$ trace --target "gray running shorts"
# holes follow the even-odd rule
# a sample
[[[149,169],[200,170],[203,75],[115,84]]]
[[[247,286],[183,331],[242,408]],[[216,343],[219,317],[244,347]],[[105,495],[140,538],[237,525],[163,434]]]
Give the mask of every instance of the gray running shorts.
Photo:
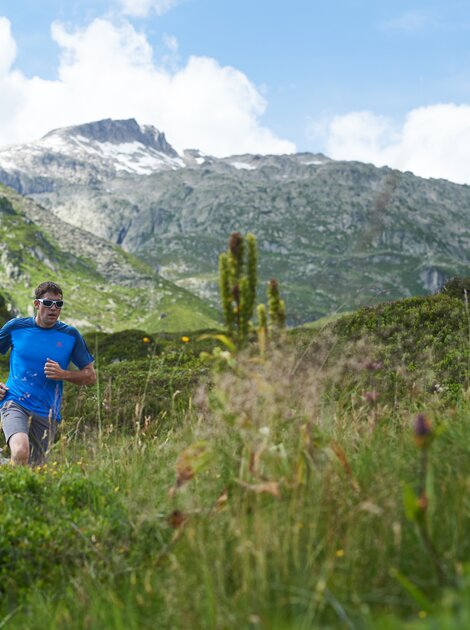
[[[7,444],[12,436],[16,433],[25,433],[29,436],[30,446],[30,463],[39,464],[44,461],[49,449],[53,444],[57,426],[57,422],[53,419],[44,418],[25,409],[13,401],[6,401],[1,408],[1,419],[3,431]]]

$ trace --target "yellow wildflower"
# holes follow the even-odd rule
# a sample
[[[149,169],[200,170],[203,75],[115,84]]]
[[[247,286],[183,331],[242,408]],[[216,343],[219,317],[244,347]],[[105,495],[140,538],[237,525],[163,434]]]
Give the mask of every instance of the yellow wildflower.
[[[150,342],[150,338],[146,336],[144,336],[142,341],[144,342],[142,343],[148,343]]]
[[[182,335],[181,340],[184,343],[188,343],[190,340],[191,339],[187,336],[183,336]]]

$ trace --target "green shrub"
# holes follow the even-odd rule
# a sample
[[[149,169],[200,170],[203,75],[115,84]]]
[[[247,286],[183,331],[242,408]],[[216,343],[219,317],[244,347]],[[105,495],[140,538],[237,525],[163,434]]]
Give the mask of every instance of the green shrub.
[[[98,477],[90,478],[84,475],[79,466],[68,467],[53,464],[39,469],[6,466],[0,467],[0,480],[2,491],[0,498],[0,591],[3,597],[11,602],[19,599],[32,588],[57,588],[86,563],[111,565],[112,550],[118,540],[126,539],[129,534],[128,518],[121,499],[109,482]]]
[[[0,295],[0,326],[4,326],[2,325],[15,316],[7,306],[12,303],[10,296],[3,291]]]
[[[446,282],[441,289],[440,293],[466,301],[470,298],[470,277],[454,277]]]
[[[62,413],[64,418],[84,419],[89,426],[116,427],[135,431],[136,423],[140,426],[151,421],[155,425],[168,420],[175,409],[186,409],[196,384],[208,374],[207,366],[199,357],[201,350],[214,347],[215,342],[210,340],[198,340],[185,335],[165,334],[153,336],[137,330],[132,330],[119,333],[88,335],[87,340],[91,351],[95,354],[98,384],[90,388],[80,388],[65,383]]]

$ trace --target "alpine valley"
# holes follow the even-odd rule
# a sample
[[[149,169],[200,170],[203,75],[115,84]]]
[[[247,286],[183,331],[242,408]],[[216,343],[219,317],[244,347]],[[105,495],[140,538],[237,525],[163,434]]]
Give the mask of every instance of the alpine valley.
[[[31,200],[21,196],[11,189],[0,184],[0,326],[13,315],[27,316],[33,313],[33,288],[46,279],[59,281],[65,292],[64,317],[68,323],[78,325],[81,329],[111,331],[133,328],[156,331],[169,331],[189,330],[218,326],[218,312],[206,302],[162,277],[149,266],[111,243],[64,222]]]
[[[290,325],[307,322],[329,314],[380,301],[434,292],[451,276],[468,274],[470,259],[470,188],[445,181],[419,178],[410,173],[355,162],[335,161],[320,154],[210,156],[193,149],[178,153],[159,130],[130,120],[105,120],[52,131],[37,142],[0,149],[0,181],[7,186],[0,189],[2,220],[0,271],[2,285],[11,291],[21,285],[20,311],[31,285],[48,270],[67,278],[71,286],[84,283],[90,308],[77,301],[73,306],[79,320],[94,321],[107,328],[122,327],[127,299],[133,303],[133,325],[170,326],[173,317],[174,326],[208,327],[216,322],[218,254],[225,249],[231,231],[251,232],[257,237],[262,283],[275,276],[280,283]]]

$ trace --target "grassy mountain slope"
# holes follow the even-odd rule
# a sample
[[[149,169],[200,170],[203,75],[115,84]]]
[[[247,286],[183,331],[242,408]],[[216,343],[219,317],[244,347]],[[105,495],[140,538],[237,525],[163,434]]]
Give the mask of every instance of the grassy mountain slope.
[[[4,186],[0,186],[0,279],[2,286],[9,294],[12,305],[18,314],[32,314],[32,289],[44,279],[54,279],[64,288],[66,303],[63,313],[64,320],[86,329],[116,330],[136,326],[152,331],[161,330],[192,330],[217,325],[217,312],[206,303],[189,292],[162,278],[144,263],[116,247],[88,233],[64,223],[30,200],[25,199]]]

